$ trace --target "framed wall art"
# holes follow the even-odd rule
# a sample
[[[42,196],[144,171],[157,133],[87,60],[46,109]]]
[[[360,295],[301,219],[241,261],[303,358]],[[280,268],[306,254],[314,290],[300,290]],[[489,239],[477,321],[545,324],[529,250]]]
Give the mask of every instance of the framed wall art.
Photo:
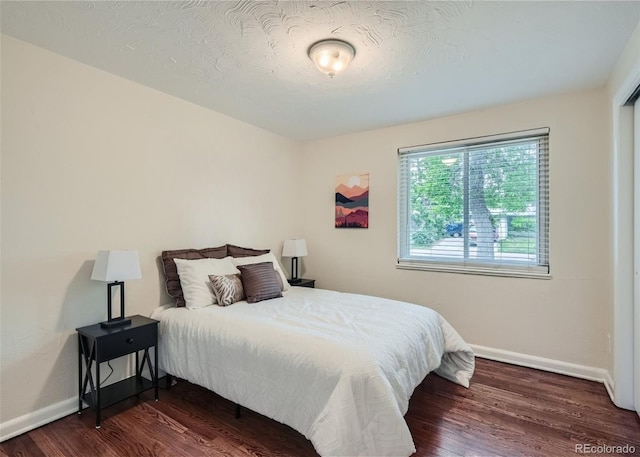
[[[368,228],[369,224],[369,173],[361,173],[359,174],[349,174],[337,176],[335,186],[335,228]]]

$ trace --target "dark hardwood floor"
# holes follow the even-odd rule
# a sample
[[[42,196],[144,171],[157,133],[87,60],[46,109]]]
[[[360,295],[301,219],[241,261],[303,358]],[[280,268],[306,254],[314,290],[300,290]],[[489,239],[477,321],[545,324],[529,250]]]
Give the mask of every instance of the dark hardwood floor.
[[[477,368],[469,390],[430,374],[414,393],[406,418],[417,449],[417,456],[576,456],[576,445],[635,446],[635,455],[640,455],[640,420],[635,413],[616,408],[611,402],[602,384],[477,358]],[[150,394],[104,410],[102,428],[94,429],[92,409],[80,415],[72,415],[2,443],[0,454],[11,456],[241,456],[317,456],[309,441],[292,429],[246,409],[239,420],[234,419],[234,405],[203,388],[181,381],[169,390],[161,390],[160,401],[154,402]]]

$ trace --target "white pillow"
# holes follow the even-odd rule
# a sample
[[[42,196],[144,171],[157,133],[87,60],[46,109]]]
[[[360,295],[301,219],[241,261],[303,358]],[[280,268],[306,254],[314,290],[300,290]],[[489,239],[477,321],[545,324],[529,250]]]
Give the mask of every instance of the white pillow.
[[[199,259],[191,260],[174,258],[185,302],[185,306],[189,309],[194,309],[201,308],[215,304],[217,301],[210,282],[209,275],[220,275],[239,274],[240,272],[235,266],[230,257],[226,257],[222,259]]]
[[[282,268],[273,253],[269,252],[269,253],[257,256],[241,257],[232,258],[233,263],[235,266],[244,265],[255,264],[265,262],[272,262],[275,270],[279,273],[283,286],[282,290],[286,291],[290,289],[290,287],[287,279],[283,272]]]

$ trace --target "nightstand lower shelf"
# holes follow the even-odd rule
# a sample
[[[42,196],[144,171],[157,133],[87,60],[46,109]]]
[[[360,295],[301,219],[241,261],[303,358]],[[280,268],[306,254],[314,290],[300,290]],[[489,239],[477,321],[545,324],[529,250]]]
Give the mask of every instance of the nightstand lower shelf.
[[[120,401],[136,396],[145,391],[155,387],[154,382],[142,377],[133,376],[110,385],[101,388],[100,397],[100,403],[99,408],[102,409],[117,403]],[[87,392],[81,399],[90,407],[95,407],[91,392]]]

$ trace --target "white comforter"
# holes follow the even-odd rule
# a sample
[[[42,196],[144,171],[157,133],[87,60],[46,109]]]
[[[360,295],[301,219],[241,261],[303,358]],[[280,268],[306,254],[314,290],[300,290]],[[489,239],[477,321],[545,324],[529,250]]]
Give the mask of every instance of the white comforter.
[[[474,369],[474,353],[452,327],[435,311],[421,306],[368,296],[305,288],[293,287],[284,297],[252,304],[240,302],[227,307],[210,306],[199,310],[161,306],[150,316],[160,321],[159,362],[161,368],[171,374],[207,388],[228,399],[292,427],[306,436],[321,456],[408,456],[416,450],[404,417],[411,394],[429,372],[433,371],[467,388]]]

